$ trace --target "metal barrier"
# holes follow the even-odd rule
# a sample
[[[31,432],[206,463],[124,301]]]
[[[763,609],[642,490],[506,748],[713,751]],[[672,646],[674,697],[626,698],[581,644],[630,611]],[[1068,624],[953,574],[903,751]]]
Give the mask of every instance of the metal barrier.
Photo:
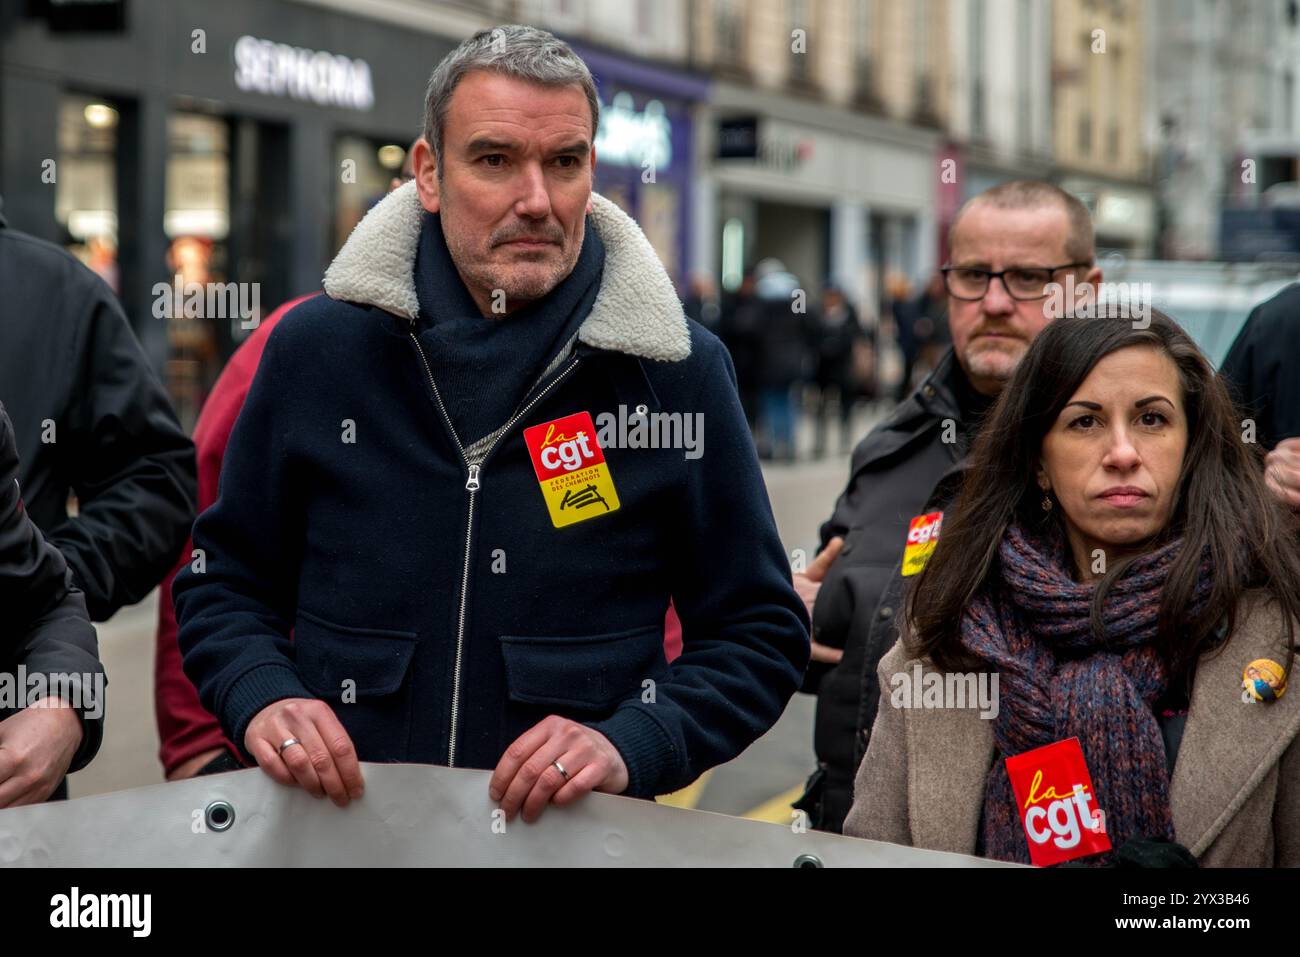
[[[297,788],[278,785],[260,770],[252,769],[119,792],[0,811],[0,866],[328,867],[341,866],[677,867],[682,866],[802,867],[971,867],[1008,866],[982,859],[851,838],[596,793],[566,808],[548,807],[536,824],[508,821],[486,794],[490,772],[417,765],[363,764],[366,794],[342,810]]]

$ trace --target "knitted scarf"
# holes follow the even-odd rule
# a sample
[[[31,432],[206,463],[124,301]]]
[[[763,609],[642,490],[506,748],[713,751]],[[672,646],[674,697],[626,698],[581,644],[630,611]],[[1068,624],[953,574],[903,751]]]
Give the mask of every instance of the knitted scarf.
[[[999,754],[986,784],[983,831],[984,853],[991,858],[1030,863],[1028,846],[1004,759],[1069,737],[1078,737],[1113,849],[1131,838],[1174,838],[1165,752],[1152,704],[1164,693],[1169,677],[1165,662],[1153,646],[1162,587],[1183,542],[1178,539],[1135,560],[1108,593],[1103,610],[1104,642],[1096,641],[1089,618],[1096,582],[1075,582],[1067,570],[1072,559],[1061,533],[1035,536],[1012,524],[1001,543],[998,579],[967,606],[961,625],[961,644],[999,672],[999,711],[993,729]],[[1200,579],[1185,620],[1194,620],[1205,607],[1210,585],[1208,563],[1202,562]],[[1088,859],[1088,864],[1108,864],[1111,853]]]

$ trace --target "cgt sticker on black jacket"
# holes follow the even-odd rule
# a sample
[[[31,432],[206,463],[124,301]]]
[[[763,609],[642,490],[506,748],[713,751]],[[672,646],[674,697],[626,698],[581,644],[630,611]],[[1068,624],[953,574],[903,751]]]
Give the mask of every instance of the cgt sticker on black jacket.
[[[902,563],[901,575],[912,576],[923,570],[930,556],[937,547],[942,523],[943,511],[937,511],[913,517],[910,523]]]
[[[525,429],[524,436],[553,525],[559,528],[612,512],[619,508],[619,500],[589,412],[584,411]]]

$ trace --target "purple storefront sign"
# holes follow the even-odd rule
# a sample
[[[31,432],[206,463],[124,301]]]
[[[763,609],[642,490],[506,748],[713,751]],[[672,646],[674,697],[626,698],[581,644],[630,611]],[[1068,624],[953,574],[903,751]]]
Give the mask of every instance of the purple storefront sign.
[[[573,50],[586,62],[597,84],[602,106],[602,138],[611,134],[605,118],[617,123],[622,137],[637,136],[635,148],[622,149],[622,143],[607,143],[607,150],[597,149],[596,190],[626,204],[637,221],[643,220],[646,185],[641,182],[647,158],[653,165],[655,183],[668,185],[676,192],[674,264],[669,264],[673,280],[683,280],[691,262],[693,164],[695,137],[692,109],[697,102],[707,99],[710,84],[696,75],[631,59],[569,40]]]

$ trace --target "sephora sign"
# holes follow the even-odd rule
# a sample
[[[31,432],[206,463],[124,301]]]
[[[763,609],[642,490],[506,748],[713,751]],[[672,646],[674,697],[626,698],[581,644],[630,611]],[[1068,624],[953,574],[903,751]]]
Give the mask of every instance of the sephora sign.
[[[244,35],[234,45],[235,83],[239,89],[312,102],[325,106],[332,106],[365,111],[373,108],[374,96],[369,65],[365,60],[292,46]]]

